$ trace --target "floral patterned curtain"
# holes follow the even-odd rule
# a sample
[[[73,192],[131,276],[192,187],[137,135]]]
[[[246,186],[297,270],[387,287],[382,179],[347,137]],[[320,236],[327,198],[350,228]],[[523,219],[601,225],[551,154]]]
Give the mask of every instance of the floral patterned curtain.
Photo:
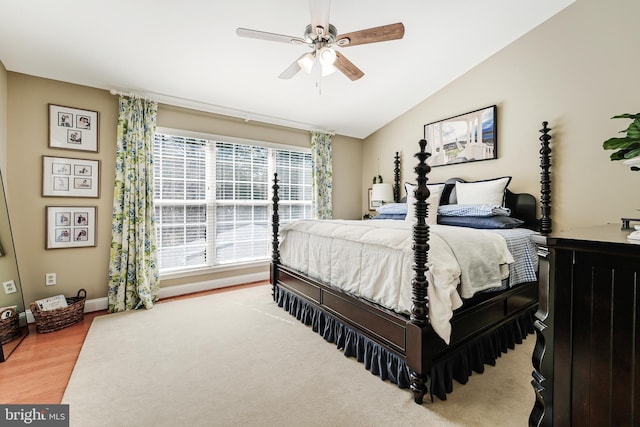
[[[332,219],[332,149],[331,145],[332,135],[319,132],[312,132],[311,143],[312,161],[313,205],[313,210],[314,218],[319,219]]]
[[[153,145],[156,127],[157,102],[134,97],[128,98],[120,97],[117,130],[116,166],[112,220],[112,236],[109,271],[108,309],[111,313],[143,307],[152,308],[158,297],[159,285],[159,273],[157,264],[155,219],[153,201],[154,190],[153,175]]]

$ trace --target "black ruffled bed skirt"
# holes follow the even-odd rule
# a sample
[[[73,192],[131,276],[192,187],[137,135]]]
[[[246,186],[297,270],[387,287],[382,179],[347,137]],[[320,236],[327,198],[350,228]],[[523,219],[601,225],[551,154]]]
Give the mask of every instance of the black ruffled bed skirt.
[[[280,286],[275,286],[274,297],[277,304],[321,336],[327,341],[335,343],[337,348],[343,351],[345,356],[356,358],[369,371],[383,380],[388,380],[401,388],[410,388],[410,374],[404,358],[369,339],[325,312],[317,308]],[[534,332],[533,321],[534,311],[528,311],[517,319],[496,329],[490,333],[465,344],[454,354],[436,363],[431,369],[430,394],[446,401],[446,394],[452,392],[454,379],[461,384],[465,384],[472,372],[483,373],[485,364],[495,365],[496,360],[503,353],[521,343],[528,334]]]

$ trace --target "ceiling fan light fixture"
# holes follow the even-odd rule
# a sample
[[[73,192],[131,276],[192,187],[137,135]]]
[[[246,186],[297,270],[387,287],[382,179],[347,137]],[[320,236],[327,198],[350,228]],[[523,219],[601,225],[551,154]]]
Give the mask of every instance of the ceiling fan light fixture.
[[[328,47],[322,47],[318,52],[318,57],[319,61],[323,67],[326,66],[333,66],[336,60],[336,52],[332,49]]]
[[[337,69],[334,65],[331,64],[321,65],[321,76],[324,77],[325,77],[334,73],[338,70]]]
[[[314,55],[310,53],[307,53],[307,54],[300,58],[297,62],[300,67],[305,73],[310,74],[315,61]]]

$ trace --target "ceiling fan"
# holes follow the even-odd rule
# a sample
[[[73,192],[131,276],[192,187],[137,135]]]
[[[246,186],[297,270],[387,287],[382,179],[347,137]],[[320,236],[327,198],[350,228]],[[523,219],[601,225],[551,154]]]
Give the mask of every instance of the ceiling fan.
[[[320,74],[325,76],[339,70],[354,82],[364,76],[363,72],[343,55],[335,50],[334,45],[342,48],[364,44],[400,39],[404,36],[404,26],[401,22],[362,30],[344,34],[339,34],[336,28],[329,23],[329,14],[330,0],[309,0],[310,7],[311,23],[306,28],[302,38],[237,27],[236,32],[238,36],[298,45],[307,45],[313,50],[302,55],[280,74],[279,79],[289,79],[296,75],[301,69],[309,74],[317,60],[320,65]]]

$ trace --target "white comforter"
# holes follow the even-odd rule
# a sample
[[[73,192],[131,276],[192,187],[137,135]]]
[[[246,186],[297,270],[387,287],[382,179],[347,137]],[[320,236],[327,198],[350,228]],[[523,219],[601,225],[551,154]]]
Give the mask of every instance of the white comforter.
[[[288,266],[324,283],[337,287],[401,313],[410,313],[412,290],[411,286],[413,255],[411,225],[405,221],[383,220],[374,221],[314,220],[302,220],[286,225],[281,231],[280,253],[282,264]],[[514,262],[503,237],[492,233],[475,229],[437,225],[431,225],[428,258],[429,270],[427,274],[429,281],[430,322],[434,330],[449,344],[451,330],[450,321],[454,310],[462,305],[460,293],[466,298],[481,290],[501,286],[501,281],[508,276],[508,264]]]

